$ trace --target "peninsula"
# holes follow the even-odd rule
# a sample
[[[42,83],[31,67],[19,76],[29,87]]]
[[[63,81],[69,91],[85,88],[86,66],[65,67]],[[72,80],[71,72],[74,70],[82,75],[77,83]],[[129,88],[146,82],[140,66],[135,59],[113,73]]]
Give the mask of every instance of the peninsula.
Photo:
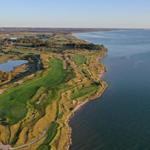
[[[9,61],[25,60],[26,63],[16,66],[9,71],[0,70],[0,149],[8,150],[30,150],[28,149],[37,150],[68,150],[71,143],[71,129],[68,124],[70,118],[74,113],[78,109],[87,102],[101,96],[107,87],[107,83],[101,79],[106,70],[105,66],[101,63],[101,59],[106,55],[107,49],[102,45],[97,45],[77,38],[71,33],[53,33],[21,32],[15,32],[11,33],[0,33],[0,65],[8,62]]]

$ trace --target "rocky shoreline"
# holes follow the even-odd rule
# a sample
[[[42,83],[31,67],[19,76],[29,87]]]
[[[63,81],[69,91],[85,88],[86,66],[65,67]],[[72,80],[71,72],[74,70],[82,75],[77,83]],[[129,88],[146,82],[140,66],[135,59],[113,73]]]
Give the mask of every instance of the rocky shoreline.
[[[72,143],[72,135],[71,137],[72,133],[72,129],[70,125],[69,124],[70,121],[73,116],[74,118],[75,113],[81,109],[84,105],[91,101],[95,100],[103,95],[103,94],[107,88],[108,87],[107,83],[103,81],[104,86],[102,90],[101,90],[95,95],[90,98],[88,98],[82,102],[79,103],[73,110],[68,117],[66,121],[68,125],[68,133],[69,131],[68,135],[69,139],[66,149],[67,150],[69,150]],[[100,76],[101,79],[104,74],[104,71]]]

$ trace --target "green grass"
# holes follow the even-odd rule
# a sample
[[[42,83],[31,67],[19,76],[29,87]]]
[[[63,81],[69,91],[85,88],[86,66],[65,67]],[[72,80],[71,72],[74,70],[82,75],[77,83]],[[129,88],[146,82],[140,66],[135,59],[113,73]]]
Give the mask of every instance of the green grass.
[[[53,139],[57,133],[58,123],[54,122],[52,122],[49,129],[48,128],[47,136],[43,143],[42,142],[42,146],[41,144],[37,150],[45,150],[50,149],[50,143]]]
[[[83,87],[80,89],[76,88],[73,93],[71,97],[72,99],[76,99],[84,96],[90,96],[96,92],[98,88],[99,87],[95,84],[91,84],[91,85],[87,87]]]
[[[50,150],[50,146],[48,145],[42,145],[36,150]]]
[[[73,59],[77,65],[82,65],[82,64],[86,63],[87,59],[86,57],[80,54],[76,54],[73,58]]]
[[[25,117],[27,112],[27,108],[26,106],[27,102],[29,102],[36,93],[39,88],[42,87],[49,89],[53,89],[55,91],[54,89],[60,84],[65,82],[65,78],[66,78],[68,71],[63,68],[63,64],[62,60],[56,59],[51,59],[50,62],[50,67],[46,74],[43,75],[43,76],[36,78],[21,85],[17,87],[11,89],[7,92],[1,95],[0,96],[0,119],[2,119],[9,124],[14,124]]]

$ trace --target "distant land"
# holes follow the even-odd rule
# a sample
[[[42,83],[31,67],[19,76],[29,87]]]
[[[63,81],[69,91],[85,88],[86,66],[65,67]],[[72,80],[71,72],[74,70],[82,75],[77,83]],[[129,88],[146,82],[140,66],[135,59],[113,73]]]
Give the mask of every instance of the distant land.
[[[49,33],[68,32],[66,33],[71,32],[77,33],[80,32],[91,32],[102,31],[106,31],[117,30],[113,28],[38,28],[34,27],[36,28],[32,27],[34,28],[30,27],[0,27],[0,32],[2,33],[17,32],[34,32],[38,33],[36,32],[41,33],[41,32],[45,33],[48,33],[49,31]]]

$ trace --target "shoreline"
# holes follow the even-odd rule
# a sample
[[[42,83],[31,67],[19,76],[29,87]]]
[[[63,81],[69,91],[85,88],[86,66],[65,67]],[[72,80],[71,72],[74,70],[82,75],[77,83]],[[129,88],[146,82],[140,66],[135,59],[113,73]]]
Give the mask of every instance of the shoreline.
[[[72,111],[70,115],[68,117],[66,121],[66,122],[68,126],[68,136],[69,140],[68,141],[66,150],[70,150],[70,148],[72,144],[72,131],[73,133],[72,128],[70,125],[70,122],[73,117],[74,117],[75,113],[79,111],[84,105],[88,104],[88,102],[96,100],[101,97],[104,93],[108,86],[109,85],[105,82],[107,81],[102,80],[102,83],[104,86],[102,90],[102,92],[100,89],[99,93],[98,93],[94,95],[89,98],[85,98],[87,99],[85,100],[82,102],[81,102],[78,104],[77,105]],[[101,80],[106,72],[106,70],[103,70],[99,75],[99,77]],[[100,63],[101,58],[97,58],[97,62],[98,60]]]
[[[89,98],[88,97],[85,101],[81,102],[78,104],[77,105],[73,110],[69,116],[68,117],[66,121],[68,125],[68,131],[69,131],[68,135],[69,139],[68,144],[66,150],[70,150],[70,146],[72,145],[72,127],[70,126],[70,122],[73,117],[74,117],[75,113],[79,111],[84,105],[88,104],[88,102],[96,100],[101,97],[104,93],[108,86],[106,82],[104,80],[103,82],[104,86],[102,90],[100,90],[98,94],[94,95]],[[104,71],[103,74],[102,73],[101,78],[104,74]]]

